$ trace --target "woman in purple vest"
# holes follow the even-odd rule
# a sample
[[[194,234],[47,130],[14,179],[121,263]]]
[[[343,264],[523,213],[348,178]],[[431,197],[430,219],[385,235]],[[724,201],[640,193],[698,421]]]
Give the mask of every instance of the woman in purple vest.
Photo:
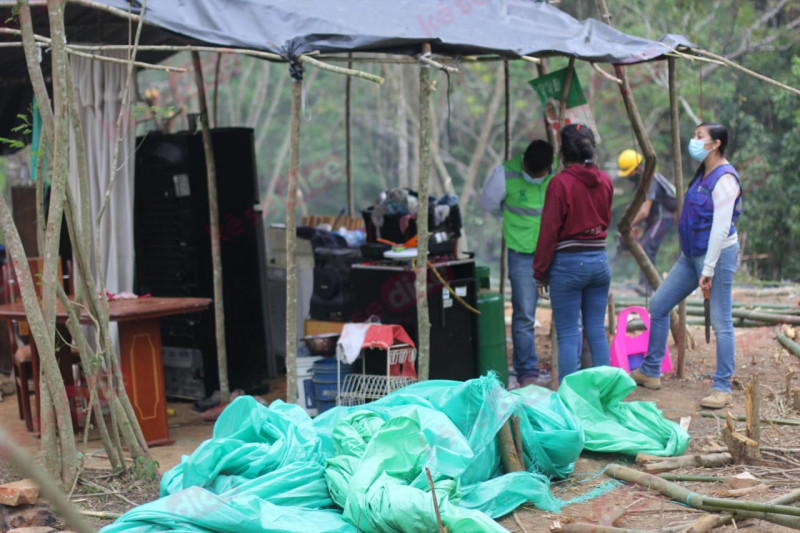
[[[669,334],[669,312],[679,303],[698,288],[710,291],[710,317],[717,341],[717,364],[713,379],[711,394],[700,401],[702,407],[717,409],[729,404],[731,399],[731,381],[734,371],[735,342],[732,315],[732,291],[734,276],[738,263],[739,247],[735,223],[741,212],[741,183],[737,172],[723,156],[729,139],[727,129],[719,123],[704,122],[697,127],[689,145],[689,153],[700,165],[686,193],[679,223],[681,254],[678,260],[650,301],[651,324],[648,351],[640,368],[630,373],[636,383],[650,389],[660,389],[660,370]]]

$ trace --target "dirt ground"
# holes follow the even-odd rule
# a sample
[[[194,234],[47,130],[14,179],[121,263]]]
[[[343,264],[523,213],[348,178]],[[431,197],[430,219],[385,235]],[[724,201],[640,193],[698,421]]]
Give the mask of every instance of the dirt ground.
[[[635,467],[633,457],[583,452],[570,479],[552,482],[552,494],[565,501],[595,491],[603,494],[589,501],[566,506],[560,514],[547,513],[524,505],[513,514],[498,521],[511,532],[536,533],[549,532],[556,521],[598,523],[598,518],[617,506],[628,509],[614,526],[642,531],[658,531],[700,519],[705,513],[673,502],[656,492],[627,484],[614,485],[602,472],[607,464],[614,463]],[[786,390],[800,387],[800,358],[781,348],[775,337],[781,326],[739,328],[735,330],[737,355],[731,407],[716,412],[723,415],[728,410],[735,416],[745,414],[745,387],[757,372],[761,393],[761,417],[800,421],[800,414],[787,399]],[[687,454],[702,454],[726,450],[720,434],[724,421],[699,415],[710,410],[699,408],[699,400],[710,392],[715,364],[715,339],[706,345],[702,325],[689,328],[696,348],[687,350],[683,379],[678,379],[674,372],[662,377],[662,390],[654,391],[639,387],[626,399],[630,401],[654,401],[667,419],[677,422],[683,417],[691,417],[688,430],[691,438]],[[763,459],[772,466],[733,465],[713,468],[682,468],[669,473],[725,477],[748,471],[764,481],[762,489],[738,499],[750,501],[766,501],[795,490],[800,486],[800,427],[766,423],[761,430],[761,446],[792,450],[787,454],[763,451]],[[739,289],[734,292],[734,301],[798,305],[800,301],[800,290],[763,290]],[[536,345],[543,367],[550,359],[550,309],[539,309]],[[781,532],[793,530],[759,519],[715,529],[722,532],[746,528],[760,532]],[[729,488],[725,482],[677,482],[683,486],[702,495],[715,496]],[[678,347],[669,345],[674,363]],[[737,429],[744,434],[744,422],[737,422]]]
[[[614,522],[614,526],[643,531],[660,531],[699,519],[704,513],[671,501],[658,493],[635,485],[617,483],[601,473],[607,464],[614,463],[637,467],[630,456],[595,454],[585,452],[577,462],[574,473],[567,480],[552,480],[552,493],[564,502],[578,497],[588,501],[566,505],[561,514],[545,513],[531,506],[522,506],[512,514],[497,520],[510,531],[528,533],[549,532],[555,523],[580,522],[597,523],[601,516],[613,514],[613,509],[624,509],[624,515]],[[734,415],[744,415],[745,388],[754,373],[758,374],[762,397],[761,417],[800,420],[800,413],[792,409],[785,390],[800,387],[800,359],[781,348],[774,336],[781,326],[736,329],[737,355],[732,407],[728,409]],[[655,401],[666,418],[676,421],[691,416],[688,429],[691,437],[688,453],[711,453],[725,448],[720,435],[722,422],[715,418],[701,416],[698,401],[708,393],[715,364],[715,341],[705,344],[702,327],[696,326],[689,329],[695,341],[695,349],[688,349],[683,380],[670,373],[662,379],[662,390],[654,391],[639,388],[627,398],[631,401]],[[761,447],[781,448],[789,452],[764,452],[764,466],[736,465],[712,468],[682,468],[671,473],[725,477],[748,470],[762,481],[763,488],[740,499],[754,501],[766,501],[796,489],[800,484],[800,427],[767,423],[762,428]],[[111,479],[105,471],[105,463],[100,452],[87,452],[85,483],[78,484],[70,499],[83,509],[96,512],[119,513],[158,497],[158,480],[131,483]],[[151,449],[162,473],[179,463],[181,455],[189,454],[204,440],[211,436],[212,425],[201,421],[200,414],[191,409],[191,403],[169,403],[175,414],[170,420],[170,435],[177,440],[175,445]],[[33,454],[37,454],[39,441],[26,432],[17,415],[16,398],[12,396],[0,404],[0,424]],[[800,288],[767,290],[736,289],[735,301],[799,305]],[[542,365],[546,367],[550,359],[550,310],[542,308],[537,311],[537,348]],[[731,531],[748,527],[751,531],[778,532],[791,530],[764,521],[751,520],[719,528],[715,531]],[[678,482],[688,489],[704,495],[713,496],[728,488],[725,482]],[[267,401],[285,396],[285,379],[275,380]],[[0,482],[7,482],[19,478],[4,461],[0,461]],[[94,517],[90,520],[98,528],[112,520]],[[64,524],[54,521],[50,526],[65,528]],[[674,361],[678,348],[670,346]],[[744,423],[740,421],[736,427],[743,431]],[[0,522],[0,532],[8,527]]]

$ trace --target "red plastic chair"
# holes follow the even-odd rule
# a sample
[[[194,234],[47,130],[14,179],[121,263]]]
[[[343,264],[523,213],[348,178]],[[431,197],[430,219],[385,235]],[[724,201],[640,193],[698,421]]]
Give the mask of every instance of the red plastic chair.
[[[644,307],[633,306],[624,309],[619,314],[617,320],[617,329],[616,334],[610,345],[610,365],[623,369],[628,372],[641,366],[643,358],[647,352],[650,328],[650,317],[648,312]],[[638,314],[645,326],[645,330],[633,337],[627,335],[628,316],[632,314]],[[661,369],[662,373],[672,372],[673,368],[668,348],[667,347],[666,355],[662,362]]]

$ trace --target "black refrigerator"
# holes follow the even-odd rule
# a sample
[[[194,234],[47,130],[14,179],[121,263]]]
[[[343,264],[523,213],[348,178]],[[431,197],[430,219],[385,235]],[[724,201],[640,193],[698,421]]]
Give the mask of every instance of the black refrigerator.
[[[151,134],[137,139],[134,214],[136,291],[140,294],[177,297],[213,297],[213,276],[208,191],[204,148],[201,134],[185,132],[173,134]],[[216,171],[228,378],[231,391],[240,388],[249,393],[266,393],[269,376],[275,374],[274,363],[268,356],[268,336],[265,239],[259,204],[253,132],[250,128],[222,128],[212,130]],[[172,397],[205,398],[219,387],[213,306],[203,313],[161,318],[161,325],[167,395]]]

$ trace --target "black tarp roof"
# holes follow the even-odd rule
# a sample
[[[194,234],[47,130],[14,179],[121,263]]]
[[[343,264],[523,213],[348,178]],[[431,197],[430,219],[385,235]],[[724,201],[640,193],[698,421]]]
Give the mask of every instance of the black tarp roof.
[[[273,52],[289,59],[301,54],[316,51],[327,53],[358,52],[418,54],[424,42],[431,43],[433,53],[447,56],[498,55],[507,57],[560,55],[596,62],[629,64],[656,59],[678,46],[694,47],[680,35],[668,35],[658,41],[628,35],[595,20],[579,21],[545,2],[529,0],[152,0],[147,3],[141,44],[202,44]],[[110,13],[84,5],[66,3],[65,18],[68,43],[127,44],[129,32],[129,21]],[[29,105],[31,94],[22,48],[3,48],[0,58],[0,135],[8,137],[8,131],[16,122],[15,115]],[[49,36],[46,8],[42,3],[32,6],[35,32]],[[100,4],[139,13],[139,0],[95,0]],[[0,18],[6,26],[15,27],[10,8],[0,8]],[[150,62],[160,60],[170,53],[139,53],[139,60]],[[16,36],[0,33],[0,41],[19,41]],[[45,52],[42,65],[47,70],[50,63]]]

